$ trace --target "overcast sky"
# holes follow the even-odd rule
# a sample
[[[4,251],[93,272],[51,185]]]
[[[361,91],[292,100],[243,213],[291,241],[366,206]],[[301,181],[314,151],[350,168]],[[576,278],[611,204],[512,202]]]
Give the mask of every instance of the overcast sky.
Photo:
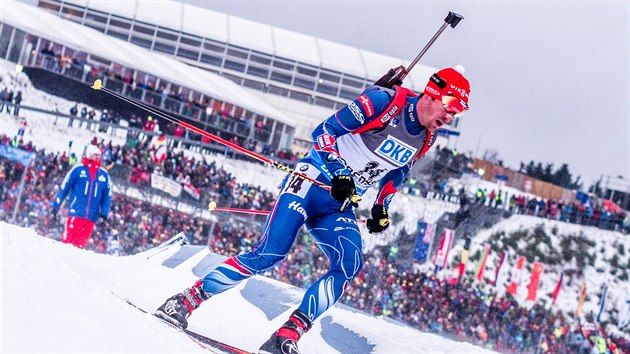
[[[461,14],[465,19],[454,29],[449,27],[421,60],[422,64],[437,67],[465,65],[471,85],[471,110],[463,119],[461,136],[457,143],[458,149],[480,155],[490,149],[496,150],[508,166],[518,169],[520,161],[552,163],[556,169],[563,163],[568,163],[573,176],[581,175],[586,187],[603,175],[630,177],[630,145],[628,73],[629,14],[628,1],[346,1],[260,1],[220,1],[182,0],[209,9],[368,50],[409,60],[413,59],[439,28],[449,10]]]

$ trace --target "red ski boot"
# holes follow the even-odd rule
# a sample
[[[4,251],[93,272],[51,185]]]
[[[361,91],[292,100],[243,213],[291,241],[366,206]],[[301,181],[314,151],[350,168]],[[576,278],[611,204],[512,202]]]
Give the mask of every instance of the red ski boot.
[[[300,354],[297,344],[297,342],[301,337],[305,333],[312,327],[312,323],[305,314],[298,310],[295,310],[290,317],[288,321],[283,324],[281,328],[272,335],[259,349],[259,354]]]

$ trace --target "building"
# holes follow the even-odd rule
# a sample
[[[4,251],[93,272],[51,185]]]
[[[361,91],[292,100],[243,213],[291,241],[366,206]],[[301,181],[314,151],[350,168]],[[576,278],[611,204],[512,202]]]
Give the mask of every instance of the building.
[[[316,124],[355,97],[392,67],[408,65],[409,61],[339,44],[329,41],[174,1],[147,2],[139,1],[111,2],[83,0],[37,0],[37,6],[60,17],[157,53],[165,54],[187,64],[221,76],[232,81],[254,96],[258,97],[287,116],[295,128],[292,144],[294,148],[310,146],[310,132]],[[419,93],[430,76],[436,69],[418,64],[405,80],[405,84]],[[450,125],[440,130],[440,145],[447,146],[449,137],[460,135],[457,119]]]

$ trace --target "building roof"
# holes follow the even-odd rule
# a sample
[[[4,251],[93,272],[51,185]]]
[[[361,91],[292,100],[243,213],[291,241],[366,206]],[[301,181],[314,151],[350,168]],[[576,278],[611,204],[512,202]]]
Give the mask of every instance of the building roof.
[[[118,1],[76,0],[62,0],[65,2],[130,18],[208,38],[219,41],[303,62],[309,64],[343,72],[374,81],[382,76],[390,68],[400,65],[408,65],[412,58],[397,58],[357,48],[245,19],[173,0],[147,1],[136,0]],[[419,64],[409,73],[405,85],[417,91],[422,91],[429,77],[435,72],[436,68]]]
[[[102,57],[124,66],[138,70],[205,94],[211,97],[234,104],[258,114],[272,118],[293,127],[293,122],[283,113],[231,81],[208,71],[190,66],[170,56],[154,52],[119,39],[109,36],[90,28],[65,20],[36,7],[12,0],[2,0],[3,11],[0,11],[0,21],[24,31],[82,51]],[[150,4],[159,4],[160,12],[149,11],[142,2],[137,2],[135,6],[129,6],[129,2],[95,1],[89,5],[118,13],[123,11],[128,15],[132,15],[130,11],[137,12],[138,18],[148,22],[158,21],[165,25],[173,18],[178,18],[181,24],[183,8],[175,3],[150,2]],[[170,13],[174,16],[155,16],[159,13]],[[83,6],[87,5],[87,1],[75,1]]]

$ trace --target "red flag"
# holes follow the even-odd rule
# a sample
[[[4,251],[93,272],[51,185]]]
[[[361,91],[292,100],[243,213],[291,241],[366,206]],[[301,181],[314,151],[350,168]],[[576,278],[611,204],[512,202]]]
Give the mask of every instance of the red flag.
[[[503,267],[505,260],[506,256],[506,252],[502,251],[499,262],[496,269],[495,273],[495,277],[494,281],[490,284],[496,287],[498,282],[500,281],[499,277],[503,272]]]
[[[166,156],[167,148],[167,141],[166,134],[158,137],[154,137],[150,144],[152,152],[152,156],[153,162],[157,163],[161,163],[165,160]]]
[[[448,229],[444,227],[442,234],[442,238],[438,249],[434,257],[433,262],[436,267],[444,268],[446,266],[448,255],[451,245],[453,238],[453,230]]]
[[[519,256],[516,268],[512,277],[511,283],[509,285],[507,291],[508,292],[513,295],[516,295],[518,290],[518,286],[520,282],[521,274],[525,259],[524,256]]]
[[[530,282],[528,286],[528,293],[527,300],[534,301],[536,300],[536,295],[539,284],[540,279],[540,275],[543,269],[543,263],[535,262],[532,269]]]
[[[586,284],[584,279],[582,285],[580,292],[579,300],[578,305],[576,311],[577,317],[582,317],[583,313],[583,307],[586,295]]]
[[[558,295],[562,285],[563,279],[563,272],[561,272],[558,281],[554,290],[553,289],[552,298],[552,305],[555,305]]]
[[[485,269],[487,259],[490,252],[491,248],[490,244],[486,243],[485,246],[485,250],[483,255],[481,259],[480,260],[477,270],[477,276],[476,274],[477,281],[481,282],[483,278],[483,274]]]

